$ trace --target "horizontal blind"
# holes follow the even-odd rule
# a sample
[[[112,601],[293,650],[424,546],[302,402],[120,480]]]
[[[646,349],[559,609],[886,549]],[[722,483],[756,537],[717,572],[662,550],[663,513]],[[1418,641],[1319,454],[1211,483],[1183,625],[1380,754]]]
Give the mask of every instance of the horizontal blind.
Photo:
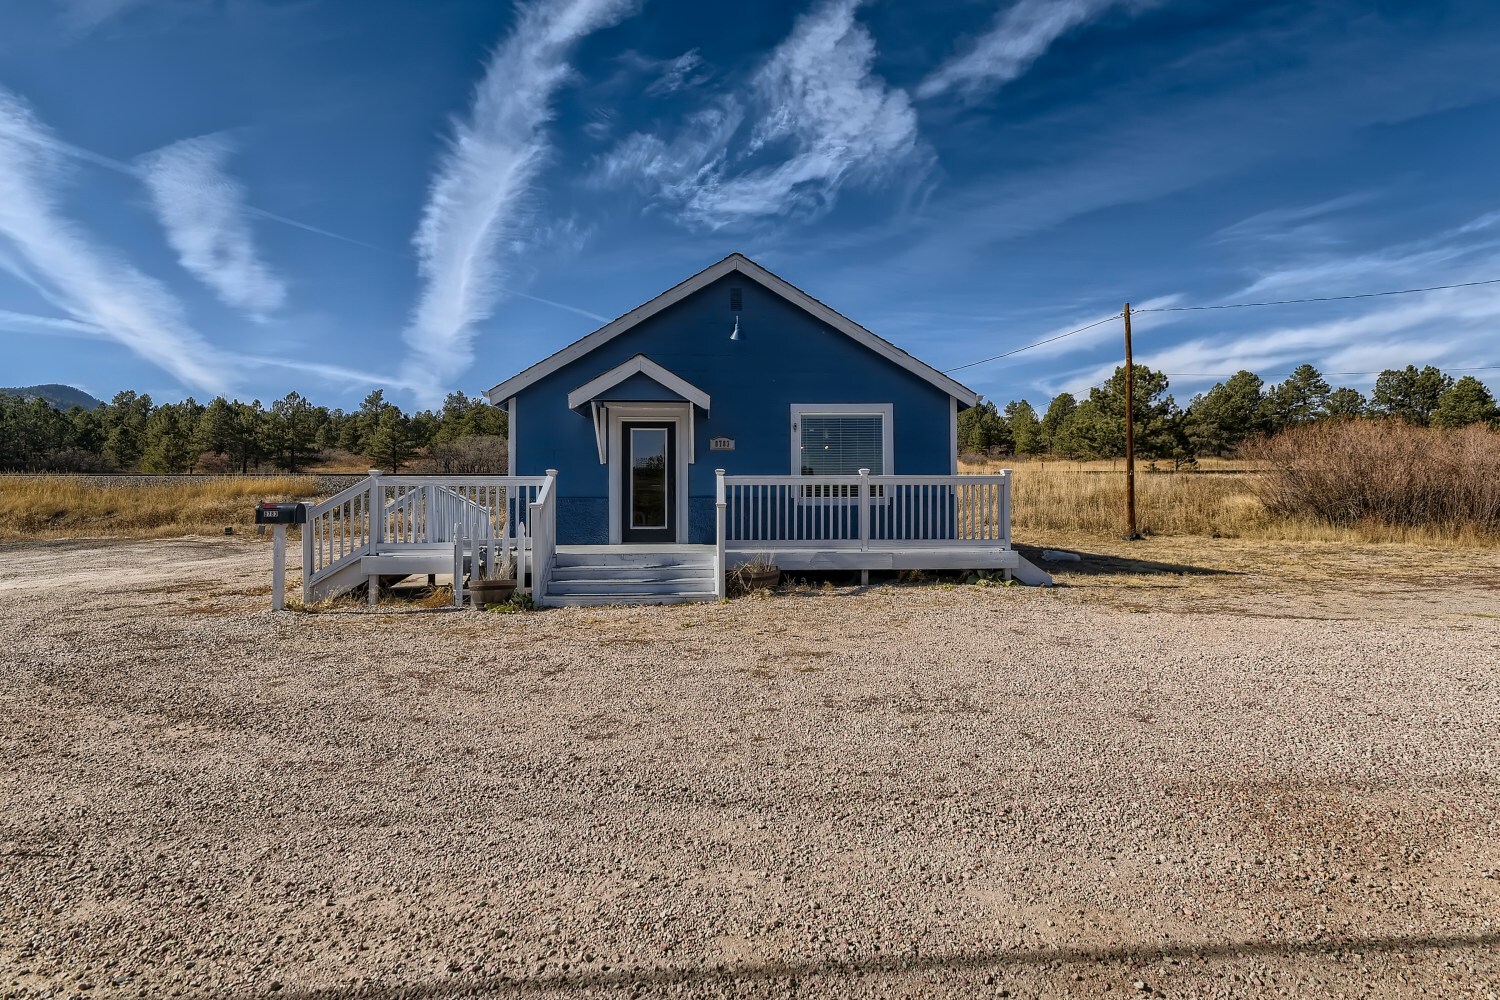
[[[828,414],[802,413],[801,418],[801,475],[856,475],[861,468],[869,469],[872,475],[883,475],[883,417],[879,414]]]

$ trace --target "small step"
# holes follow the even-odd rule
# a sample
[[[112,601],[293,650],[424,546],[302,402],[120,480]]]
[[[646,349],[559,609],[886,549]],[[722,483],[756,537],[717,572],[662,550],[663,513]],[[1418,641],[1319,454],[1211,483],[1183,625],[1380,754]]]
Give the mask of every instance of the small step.
[[[683,566],[649,567],[603,565],[554,566],[552,579],[558,581],[595,580],[615,583],[644,582],[656,582],[666,579],[696,579],[711,580],[713,575],[712,566]]]
[[[548,586],[548,595],[594,595],[627,598],[633,596],[702,592],[712,592],[711,580],[699,578],[674,578],[657,581],[639,581],[621,582],[594,580],[562,581],[552,580]]]
[[[547,605],[560,607],[668,605],[673,604],[711,602],[717,599],[713,592],[684,592],[671,594],[591,594],[563,595],[549,594],[545,601]]]
[[[679,545],[675,546],[571,546],[557,551],[544,600],[546,604],[566,606],[635,605],[712,601],[716,599],[714,575],[715,551],[712,546]]]
[[[697,546],[687,550],[655,550],[649,549],[633,550],[599,546],[599,551],[558,551],[555,555],[554,564],[559,567],[578,566],[633,566],[637,567],[700,566],[712,567],[715,553],[711,547],[702,546],[703,551],[695,551]]]

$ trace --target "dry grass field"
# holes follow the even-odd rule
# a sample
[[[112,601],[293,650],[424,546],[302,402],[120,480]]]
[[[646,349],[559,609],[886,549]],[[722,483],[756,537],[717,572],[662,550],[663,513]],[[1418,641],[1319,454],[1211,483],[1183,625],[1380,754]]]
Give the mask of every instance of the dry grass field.
[[[722,605],[567,609],[509,616],[402,604],[269,614],[269,546],[257,537],[0,542],[0,996],[369,998],[596,997],[1493,997],[1500,979],[1500,672],[1500,552],[1160,535],[1138,543],[1057,533],[1031,539],[1084,552],[1051,589],[882,581],[869,588],[811,583]]]
[[[50,476],[46,477],[0,477],[0,540],[88,537],[147,538],[221,534],[227,525],[240,529],[253,525],[253,506],[265,500],[294,498],[307,487],[307,480],[292,478],[203,478],[199,483],[173,480],[170,484],[100,488],[87,477]]]
[[[1308,518],[1274,517],[1254,489],[1261,467],[1247,460],[1205,459],[1193,470],[1173,472],[1169,463],[1137,463],[1137,515],[1140,532],[1153,536],[1194,536],[1275,541],[1348,543],[1353,545],[1403,543],[1432,548],[1466,548],[1492,546],[1500,542],[1494,535],[1468,529],[1446,530],[1365,522],[1342,528]],[[1123,460],[1080,462],[1060,460],[1008,459],[997,462],[962,464],[961,471],[975,473],[1011,468],[1015,474],[1013,531],[1018,540],[1044,539],[1057,534],[1102,539],[1118,538],[1124,534],[1126,486]]]

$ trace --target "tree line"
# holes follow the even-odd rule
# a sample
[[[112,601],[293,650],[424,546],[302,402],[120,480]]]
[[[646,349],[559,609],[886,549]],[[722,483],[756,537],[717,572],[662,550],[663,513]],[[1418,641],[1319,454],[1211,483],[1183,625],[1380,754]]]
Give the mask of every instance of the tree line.
[[[376,389],[352,412],[315,405],[295,391],[265,407],[259,400],[245,402],[218,397],[203,405],[194,400],[156,405],[149,396],[125,390],[94,410],[76,406],[62,412],[40,397],[26,400],[0,395],[0,470],[79,472],[137,471],[147,473],[303,471],[321,456],[336,450],[363,457],[374,465],[395,472],[417,460],[439,473],[497,473],[505,471],[507,415],[483,400],[454,391],[439,409],[406,414]]]
[[[1268,385],[1252,372],[1242,370],[1180,407],[1169,393],[1169,377],[1144,366],[1135,365],[1132,391],[1137,455],[1149,460],[1169,460],[1179,464],[1204,456],[1229,456],[1246,440],[1318,421],[1369,418],[1395,419],[1422,426],[1453,427],[1500,422],[1500,411],[1490,390],[1473,375],[1456,379],[1432,366],[1385,370],[1379,375],[1368,398],[1352,387],[1334,388],[1314,366],[1304,363],[1282,382]],[[1055,396],[1041,416],[1027,400],[1012,401],[1002,409],[986,399],[959,415],[959,452],[986,455],[1053,455],[1082,460],[1119,457],[1125,453],[1125,369],[1121,365],[1103,385],[1090,389],[1085,399],[1066,392]]]

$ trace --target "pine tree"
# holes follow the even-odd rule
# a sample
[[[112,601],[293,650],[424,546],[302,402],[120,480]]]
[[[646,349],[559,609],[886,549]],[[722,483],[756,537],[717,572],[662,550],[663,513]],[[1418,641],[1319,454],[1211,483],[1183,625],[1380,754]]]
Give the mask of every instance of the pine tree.
[[[1302,364],[1283,382],[1273,387],[1265,394],[1264,409],[1269,428],[1273,432],[1313,422],[1323,410],[1330,393],[1330,386],[1318,370],[1310,364]]]
[[[1494,396],[1482,382],[1473,376],[1466,375],[1453,384],[1441,397],[1432,417],[1432,425],[1440,427],[1457,427],[1483,423],[1493,423],[1500,415]]]
[[[1207,392],[1194,399],[1187,410],[1184,429],[1193,448],[1200,453],[1223,455],[1231,454],[1246,438],[1265,431],[1269,423],[1265,417],[1262,379],[1251,372],[1242,369],[1225,382],[1216,384]]]
[[[1188,443],[1182,431],[1181,415],[1173,399],[1166,391],[1169,384],[1166,375],[1138,364],[1134,369],[1132,392],[1136,455],[1147,459],[1170,458],[1179,461],[1187,458]],[[1102,387],[1090,389],[1090,398],[1077,409],[1064,427],[1065,453],[1080,458],[1122,457],[1125,447],[1125,367],[1120,365]]]
[[[103,452],[120,469],[134,468],[140,460],[145,446],[146,425],[153,408],[151,397],[127,390],[116,394],[105,408],[101,418],[104,432]]]
[[[176,474],[191,471],[199,454],[195,440],[196,423],[195,404],[190,400],[182,404],[166,404],[155,409],[147,421],[141,464],[142,471],[154,474]]]
[[[978,404],[961,412],[958,418],[958,445],[960,454],[972,454],[985,455],[995,452],[1009,453],[1013,443],[1008,425],[995,406],[993,402],[981,399]]]
[[[1077,401],[1072,394],[1063,392],[1052,399],[1041,421],[1040,429],[1041,437],[1041,447],[1045,453],[1062,453],[1058,438],[1061,431],[1077,408]]]
[[[1326,400],[1320,416],[1325,419],[1339,420],[1356,418],[1364,415],[1367,407],[1364,397],[1358,390],[1348,387],[1341,387],[1331,392]]]
[[[1040,453],[1043,449],[1041,423],[1032,405],[1026,399],[1009,403],[1005,409],[1004,415],[1012,437],[1015,455],[1032,455]]]
[[[1453,385],[1453,379],[1429,364],[1419,371],[1411,364],[1404,369],[1383,371],[1377,378],[1371,399],[1371,409],[1381,415],[1426,426],[1431,420],[1438,407],[1442,397]]]
[[[273,404],[263,423],[263,440],[269,454],[273,456],[278,465],[289,472],[295,472],[306,466],[317,453],[316,445],[318,429],[318,420],[314,407],[298,393],[294,391]]]
[[[395,407],[391,406],[383,413],[371,436],[367,454],[373,463],[387,472],[397,472],[410,458],[413,453],[407,418]]]

